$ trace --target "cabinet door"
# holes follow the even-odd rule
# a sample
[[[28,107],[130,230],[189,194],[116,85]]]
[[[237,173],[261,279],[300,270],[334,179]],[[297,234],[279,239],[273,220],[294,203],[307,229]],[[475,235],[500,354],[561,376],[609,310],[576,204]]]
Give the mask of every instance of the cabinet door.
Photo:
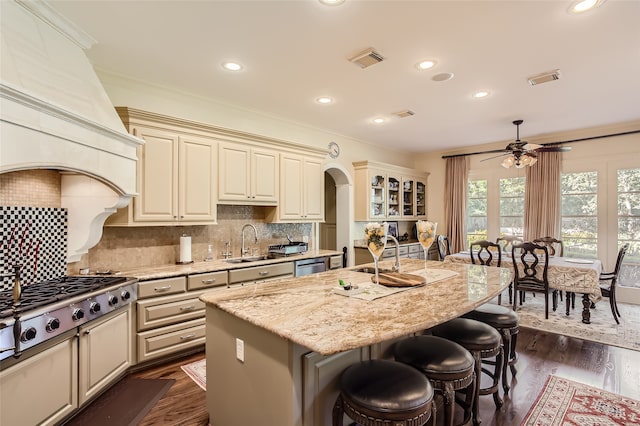
[[[131,305],[126,308],[111,314],[80,328],[79,377],[79,394],[80,404],[102,391],[106,386],[111,384],[116,378],[127,370],[131,363],[133,355],[132,321],[131,312]]]
[[[387,186],[387,179],[385,174],[376,172],[372,172],[370,176],[370,188],[369,211],[369,219],[385,218],[387,214],[387,207],[386,194],[385,190]]]
[[[140,222],[177,221],[177,205],[178,183],[177,160],[179,139],[176,134],[155,129],[135,128],[133,134],[145,140],[145,144],[138,149],[137,188],[139,195],[134,198],[134,220]]]
[[[420,180],[416,180],[416,215],[418,218],[422,218],[426,217],[426,183]]]
[[[180,189],[179,194],[179,221],[203,221],[216,222],[216,203],[215,190],[217,178],[216,155],[216,143],[212,140],[187,137],[180,137],[179,172]]]
[[[245,202],[249,200],[250,183],[249,180],[250,158],[250,152],[248,148],[240,145],[224,143],[219,143],[218,174],[219,183],[218,200],[223,201],[234,201]]]
[[[400,179],[392,176],[388,176],[387,182],[388,186],[388,194],[386,198],[387,206],[387,217],[392,218],[398,218],[401,213],[401,199],[402,195],[401,189],[402,183]]]
[[[406,218],[410,218],[415,216],[415,182],[413,178],[403,178],[402,185],[402,216]]]
[[[268,150],[253,149],[251,153],[251,200],[262,203],[275,204],[278,202],[278,190],[279,170],[278,168],[279,160],[277,152]]]
[[[322,161],[309,158],[304,158],[303,179],[304,184],[303,189],[303,209],[304,219],[315,220],[324,220],[324,174]]]
[[[304,189],[303,182],[303,161],[302,157],[289,154],[282,154],[280,162],[280,184],[281,188],[279,204],[280,220],[294,219],[301,219],[303,216],[303,193]]]

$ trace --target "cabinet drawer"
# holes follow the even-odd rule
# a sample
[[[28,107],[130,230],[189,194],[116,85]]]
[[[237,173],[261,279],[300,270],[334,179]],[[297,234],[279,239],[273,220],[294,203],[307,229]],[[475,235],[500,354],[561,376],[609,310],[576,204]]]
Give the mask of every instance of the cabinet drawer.
[[[186,281],[185,277],[174,277],[165,279],[146,281],[138,283],[138,299],[159,296],[184,292],[186,291]]]
[[[137,330],[140,331],[194,319],[204,317],[205,313],[205,304],[199,300],[199,296],[205,293],[204,291],[169,296],[153,298],[137,302]]]
[[[419,244],[413,244],[408,246],[409,253],[413,254],[414,253],[418,253],[422,252],[422,246]]]
[[[229,282],[232,283],[259,281],[276,277],[283,275],[293,275],[294,271],[293,262],[285,262],[276,264],[261,266],[232,270],[229,271]]]
[[[155,358],[167,356],[174,353],[200,345],[204,345],[205,341],[205,318],[200,318],[195,320],[144,332],[138,333],[137,337],[138,345],[138,363]]]
[[[196,290],[213,287],[224,285],[228,284],[228,275],[227,271],[218,271],[220,272],[215,272],[192,275],[188,276],[187,286],[189,291]]]

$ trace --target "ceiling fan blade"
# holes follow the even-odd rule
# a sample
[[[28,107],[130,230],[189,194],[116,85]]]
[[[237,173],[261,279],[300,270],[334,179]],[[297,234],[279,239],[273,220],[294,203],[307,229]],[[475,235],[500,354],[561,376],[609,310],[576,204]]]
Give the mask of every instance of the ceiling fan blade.
[[[512,153],[510,152],[504,152],[504,153],[494,156],[490,157],[480,160],[480,162],[482,162],[490,160],[501,157],[506,155],[510,155]]]
[[[542,145],[530,143],[527,143],[521,148],[528,151],[535,150],[536,150],[542,147]]]
[[[534,150],[537,152],[563,152],[570,151],[572,147],[558,146],[543,146]]]

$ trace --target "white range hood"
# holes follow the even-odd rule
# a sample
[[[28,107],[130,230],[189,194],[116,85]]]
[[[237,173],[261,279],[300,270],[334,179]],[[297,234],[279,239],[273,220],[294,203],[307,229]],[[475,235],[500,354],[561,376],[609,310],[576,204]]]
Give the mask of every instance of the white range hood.
[[[2,0],[0,6],[0,173],[31,169],[54,169],[73,172],[62,177],[62,207],[69,208],[68,261],[76,261],[101,239],[103,222],[115,209],[125,206],[136,193],[136,148],[144,142],[128,134],[109,99],[83,50],[95,43],[92,39],[41,0]]]

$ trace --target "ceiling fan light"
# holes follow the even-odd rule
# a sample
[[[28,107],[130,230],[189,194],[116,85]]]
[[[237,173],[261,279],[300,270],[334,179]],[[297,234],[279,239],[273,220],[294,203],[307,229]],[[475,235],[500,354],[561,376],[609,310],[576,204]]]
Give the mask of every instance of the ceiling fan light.
[[[537,163],[538,159],[535,157],[531,157],[531,159],[529,165],[530,166],[532,166]]]
[[[514,165],[515,161],[515,159],[512,155],[507,157],[502,161],[501,165],[505,168],[509,168]]]

